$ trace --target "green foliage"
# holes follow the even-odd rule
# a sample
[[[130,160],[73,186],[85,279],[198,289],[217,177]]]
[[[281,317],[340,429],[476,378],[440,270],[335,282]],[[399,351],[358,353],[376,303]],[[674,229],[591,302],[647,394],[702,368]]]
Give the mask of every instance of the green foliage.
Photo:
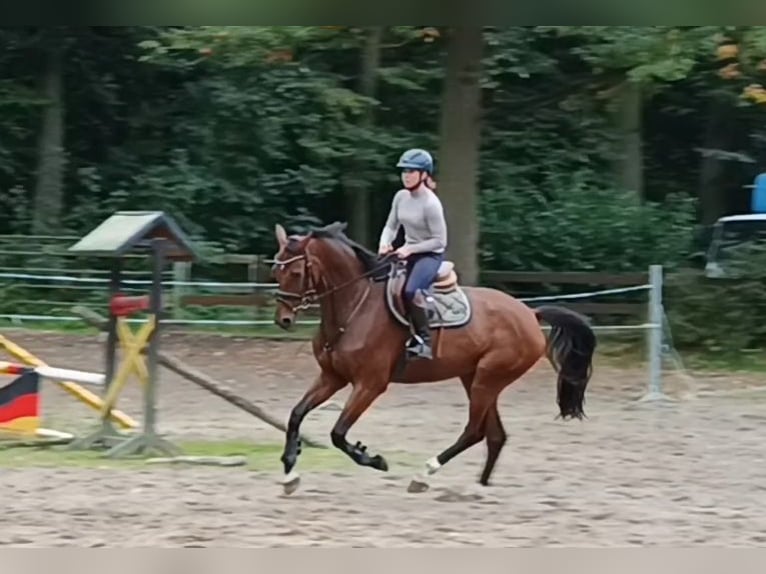
[[[583,57],[597,72],[624,71],[630,80],[644,83],[658,81],[677,81],[686,78],[704,54],[712,54],[716,44],[717,27],[701,26],[674,27],[670,26],[579,26],[539,27],[554,31],[562,37],[579,39],[580,43],[571,52]]]
[[[82,233],[116,209],[167,209],[195,236],[226,250],[272,254],[276,221],[296,231],[321,221],[347,218],[347,180],[354,177],[371,196],[372,236],[377,234],[399,183],[393,163],[404,148],[418,145],[437,151],[446,47],[438,29],[409,26],[385,27],[375,99],[357,93],[365,29],[340,26],[298,27],[140,27],[96,28],[1,28],[0,135],[0,207],[5,215],[0,232],[27,232],[37,159],[40,113],[47,103],[40,97],[40,57],[54,40],[65,48],[66,140],[65,207],[60,232]],[[659,262],[674,270],[683,267],[692,248],[697,193],[710,114],[722,102],[731,109],[731,149],[724,150],[726,178],[720,184],[727,210],[747,209],[748,191],[741,189],[761,166],[744,162],[766,157],[765,105],[758,103],[756,86],[766,76],[766,37],[761,27],[665,26],[631,27],[530,26],[486,29],[482,79],[482,141],[480,173],[481,264],[486,269],[635,270]],[[644,174],[648,203],[618,189],[614,168],[619,138],[609,111],[617,89],[627,79],[641,83],[644,97]],[[717,302],[732,306],[732,318],[749,306],[722,296],[723,284],[704,281],[691,272],[678,272],[678,289],[702,306],[703,312],[679,299],[680,336],[683,342],[708,341],[709,317]],[[727,81],[719,77],[715,49],[723,33],[737,40],[742,73]],[[754,297],[755,279],[737,284],[743,296]],[[373,128],[362,127],[367,113],[373,116]]]
[[[666,296],[666,311],[673,327],[674,342],[681,348],[703,350],[712,353],[732,355],[754,349],[762,349],[766,343],[766,249],[763,245],[745,243],[733,255],[731,266],[733,275],[727,279],[707,279],[700,270],[686,270],[672,275],[667,279]]]
[[[631,193],[590,187],[574,178],[560,181],[551,199],[540,193],[486,195],[482,204],[482,264],[487,269],[549,270],[645,271],[650,264],[661,264],[671,269],[683,264],[690,253],[694,219],[693,206],[689,200],[681,197],[669,197],[664,204],[642,203]]]

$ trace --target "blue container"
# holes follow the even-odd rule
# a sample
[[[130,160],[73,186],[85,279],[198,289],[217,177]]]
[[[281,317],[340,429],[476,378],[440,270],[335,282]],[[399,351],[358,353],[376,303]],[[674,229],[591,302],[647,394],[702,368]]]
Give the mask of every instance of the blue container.
[[[751,208],[753,213],[766,213],[766,172],[760,174],[755,178],[751,201]]]

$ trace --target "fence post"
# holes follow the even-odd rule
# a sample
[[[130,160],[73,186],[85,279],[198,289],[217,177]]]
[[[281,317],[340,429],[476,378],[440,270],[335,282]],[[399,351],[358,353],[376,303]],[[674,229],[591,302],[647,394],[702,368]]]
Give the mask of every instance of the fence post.
[[[663,286],[663,269],[661,265],[650,265],[649,270],[649,282],[650,286],[648,306],[648,318],[647,341],[649,372],[648,391],[639,401],[644,402],[666,400],[671,400],[662,390],[662,363],[663,341],[663,319],[664,311],[662,298]]]
[[[182,301],[183,296],[187,290],[186,286],[175,284],[171,290],[172,312],[173,319],[182,319],[184,314],[183,310]],[[173,263],[173,280],[176,282],[189,282],[191,278],[191,262],[181,261],[177,261]]]

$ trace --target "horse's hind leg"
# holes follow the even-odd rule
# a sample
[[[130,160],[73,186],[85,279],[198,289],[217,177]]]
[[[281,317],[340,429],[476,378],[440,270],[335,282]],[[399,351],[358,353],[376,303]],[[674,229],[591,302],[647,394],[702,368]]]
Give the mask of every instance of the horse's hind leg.
[[[479,481],[481,485],[486,486],[489,484],[489,480],[499,456],[507,440],[507,436],[500,417],[496,400],[487,416],[485,428],[486,441],[487,445],[487,455],[485,464]]]
[[[479,481],[482,486],[488,486],[490,478],[500,454],[507,440],[507,436],[501,420],[498,408],[498,399],[497,396],[487,416],[486,421],[485,429],[487,448],[487,457]],[[522,364],[515,369],[511,370],[505,380],[508,382],[498,390],[498,396],[500,391],[520,378],[530,368],[531,364]]]
[[[422,492],[428,489],[428,476],[433,474],[453,458],[482,440],[485,436],[486,420],[499,393],[503,387],[496,377],[491,377],[479,371],[470,386],[469,417],[467,425],[457,441],[438,455],[426,462],[425,474],[413,479],[408,488],[408,492]]]
[[[507,436],[500,417],[498,409],[498,401],[496,398],[486,418],[485,429],[485,438],[487,446],[487,458],[479,481],[483,486],[487,486],[495,465],[504,446],[507,440]],[[473,380],[473,375],[461,377],[461,381],[470,400],[470,391]]]

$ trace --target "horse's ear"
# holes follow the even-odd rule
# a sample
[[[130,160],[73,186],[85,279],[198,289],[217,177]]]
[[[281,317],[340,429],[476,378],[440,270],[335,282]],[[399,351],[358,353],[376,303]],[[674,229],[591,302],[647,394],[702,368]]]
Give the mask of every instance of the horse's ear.
[[[287,238],[287,234],[285,230],[281,225],[277,223],[275,227],[275,234],[280,248],[282,248],[286,245],[288,240]]]

